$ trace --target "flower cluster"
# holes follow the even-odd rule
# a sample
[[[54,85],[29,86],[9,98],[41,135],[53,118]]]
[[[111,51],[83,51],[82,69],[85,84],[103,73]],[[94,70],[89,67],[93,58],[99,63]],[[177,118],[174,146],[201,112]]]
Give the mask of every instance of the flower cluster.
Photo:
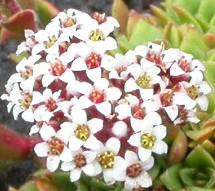
[[[146,46],[142,45],[133,50],[129,51],[124,55],[118,53],[114,56],[110,55],[110,51],[117,48],[117,44],[111,33],[119,26],[116,20],[103,14],[96,13],[92,16],[76,10],[70,9],[66,12],[62,12],[47,25],[45,29],[38,32],[26,31],[26,41],[21,43],[18,48],[17,55],[25,51],[29,56],[23,59],[16,67],[17,72],[11,76],[6,85],[7,94],[2,95],[2,99],[9,101],[8,111],[12,110],[15,120],[20,115],[25,120],[34,123],[30,131],[30,135],[38,134],[43,140],[35,146],[35,152],[40,157],[47,157],[47,168],[53,172],[59,169],[70,172],[70,178],[72,182],[79,180],[82,173],[92,177],[103,175],[104,181],[108,184],[113,184],[117,181],[123,181],[125,185],[125,190],[151,187],[153,181],[147,172],[154,166],[154,154],[161,155],[167,153],[168,148],[163,139],[167,136],[167,130],[164,123],[180,124],[188,121],[194,123],[200,122],[196,114],[197,110],[207,110],[208,105],[207,94],[211,92],[211,88],[204,80],[203,72],[204,68],[201,62],[177,49],[171,49],[165,50],[163,45],[150,43]]]

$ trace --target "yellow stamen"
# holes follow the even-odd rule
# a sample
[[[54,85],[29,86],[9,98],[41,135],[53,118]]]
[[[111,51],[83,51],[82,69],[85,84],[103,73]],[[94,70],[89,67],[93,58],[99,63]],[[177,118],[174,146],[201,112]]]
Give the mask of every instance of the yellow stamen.
[[[84,141],[86,141],[89,137],[91,132],[90,131],[89,127],[86,125],[79,125],[75,131],[76,132],[74,132],[76,137],[81,140]]]
[[[105,152],[98,157],[98,161],[104,170],[105,169],[112,169],[114,167],[115,157],[114,153],[109,151],[108,151],[106,152]]]
[[[142,135],[141,138],[141,146],[146,149],[152,149],[155,144],[156,140],[156,137],[153,135],[149,133],[146,133]]]
[[[146,74],[139,76],[137,80],[136,79],[136,83],[140,88],[145,89],[151,88],[151,79],[152,81],[151,77]]]
[[[97,29],[97,30],[92,31],[90,34],[89,39],[93,41],[103,41],[105,38],[103,32]]]

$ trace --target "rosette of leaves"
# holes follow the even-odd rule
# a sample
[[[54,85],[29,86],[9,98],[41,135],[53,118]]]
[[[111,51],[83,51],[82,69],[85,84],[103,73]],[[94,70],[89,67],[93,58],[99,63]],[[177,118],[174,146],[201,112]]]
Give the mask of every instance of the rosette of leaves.
[[[24,36],[24,30],[27,29],[31,29],[35,32],[40,24],[46,24],[59,12],[57,8],[46,0],[1,0],[0,3],[0,44],[5,43],[12,39],[22,39]]]

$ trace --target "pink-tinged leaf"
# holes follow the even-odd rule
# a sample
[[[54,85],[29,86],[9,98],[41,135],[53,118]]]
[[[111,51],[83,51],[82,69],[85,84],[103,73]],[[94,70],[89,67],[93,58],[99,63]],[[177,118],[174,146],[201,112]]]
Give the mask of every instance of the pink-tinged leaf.
[[[205,41],[207,45],[211,48],[215,48],[215,34],[213,33],[208,33],[210,34],[206,34],[204,38]]]
[[[16,0],[3,0],[3,3],[2,4],[6,6],[9,10],[11,13],[12,14],[19,13],[17,12],[21,11],[21,7],[20,6]]]
[[[187,152],[188,146],[188,141],[186,136],[182,130],[180,130],[170,149],[169,156],[169,160],[170,164],[175,164],[181,162],[185,157]]]
[[[0,32],[0,44],[4,44],[8,42],[9,40],[14,39],[19,39],[24,35],[22,35],[18,33],[14,33],[10,31],[5,28],[2,28]]]
[[[128,20],[129,10],[126,4],[123,0],[114,0],[114,2],[112,8],[112,16],[116,18],[120,24],[120,32],[124,34],[126,34],[127,28],[127,24]]]
[[[29,9],[28,9],[21,11],[17,13],[10,17],[7,21],[3,22],[2,21],[2,26],[11,31],[12,32],[16,33],[20,33],[20,34],[24,35],[24,30],[27,29],[33,29],[31,30],[36,31],[37,27],[36,20],[36,15],[34,11]]]
[[[36,11],[39,17],[43,24],[48,24],[52,18],[53,18],[59,13],[59,9],[57,9],[54,5],[49,2],[45,0],[35,0]]]
[[[35,9],[35,1],[33,0],[17,0],[22,8],[23,9]]]
[[[21,160],[27,157],[31,153],[33,149],[35,144],[39,142],[41,140],[31,140],[23,136],[18,134],[7,128],[2,125],[0,125],[0,160],[10,160],[12,161]]]

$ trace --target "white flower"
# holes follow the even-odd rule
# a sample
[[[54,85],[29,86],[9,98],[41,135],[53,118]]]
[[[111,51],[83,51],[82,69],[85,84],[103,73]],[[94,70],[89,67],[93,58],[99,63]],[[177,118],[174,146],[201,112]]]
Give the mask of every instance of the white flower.
[[[94,49],[85,43],[83,42],[79,42],[81,43],[73,44],[69,47],[68,52],[71,52],[71,54],[75,55],[75,59],[74,60],[71,64],[71,70],[74,71],[86,71],[87,76],[91,81],[95,81],[101,78],[101,67],[103,59],[103,54],[104,53],[95,51]]]
[[[59,56],[51,54],[47,56],[47,62],[42,62],[39,64],[35,65],[34,70],[35,75],[38,76],[42,75],[42,83],[44,87],[48,87],[52,82],[56,80],[60,80],[67,83],[75,80],[75,77],[73,73],[68,67],[68,63],[72,61],[74,58],[74,56],[68,52],[65,52]]]
[[[34,40],[34,35],[35,35],[34,31],[27,29],[29,30],[25,30],[25,35],[26,41],[23,42],[19,44],[17,48],[16,53],[18,55],[24,52],[31,52],[32,48],[36,43],[35,38]]]
[[[81,82],[73,87],[72,85],[74,84],[71,84],[70,89],[74,89],[84,95],[82,96],[81,96],[77,102],[77,105],[81,108],[85,109],[95,105],[96,109],[101,113],[106,116],[109,116],[111,113],[112,106],[111,102],[117,101],[121,96],[122,94],[119,88],[113,87],[108,87],[110,86],[109,81],[104,78],[101,78],[94,82],[94,86],[89,83],[85,82]]]
[[[35,122],[37,123],[33,125],[30,130],[29,135],[31,136],[35,134],[39,133],[42,128],[47,126],[47,123],[42,121],[38,122]]]
[[[199,106],[200,106],[201,110],[206,111],[207,111],[208,105],[208,101],[207,94],[211,93],[212,89],[211,88],[206,81],[202,81],[195,84],[184,82],[182,82],[183,85],[185,89],[185,91],[191,99],[196,101]]]
[[[134,64],[129,67],[128,68],[129,72],[131,73],[133,77],[130,78],[126,81],[125,86],[125,92],[131,92],[135,90],[139,90],[141,96],[144,101],[152,98],[154,93],[154,85],[157,84],[160,86],[161,90],[163,90],[166,86],[165,82],[161,79],[160,74],[160,70],[158,67],[151,65],[153,66],[148,65],[147,63],[141,62],[141,65],[137,64]]]
[[[39,105],[34,111],[34,116],[37,122],[38,121],[44,121],[48,122],[53,115],[54,112],[58,111],[58,105],[59,99],[61,92],[60,90],[56,92],[52,93],[52,90],[50,89],[45,89],[42,95],[40,92],[36,91],[33,92],[33,97],[32,104],[35,105]]]
[[[161,139],[164,139],[166,136],[166,127],[162,125],[154,126],[154,127],[149,125],[147,126],[142,128],[141,132],[138,132],[134,134],[129,138],[128,142],[133,146],[138,147],[138,154],[140,158],[143,162],[147,160],[151,156],[152,152],[153,152],[160,155],[163,154],[167,153],[167,144]]]
[[[82,147],[82,146],[89,149],[93,149],[94,150],[99,148],[101,143],[100,142],[95,136],[96,133],[100,131],[103,127],[103,122],[102,120],[97,118],[93,118],[89,120],[87,120],[87,116],[85,111],[80,109],[76,107],[73,107],[71,112],[71,116],[72,122],[65,122],[61,125],[62,131],[64,128],[64,132],[66,132],[69,137],[69,147],[72,151],[76,151]]]
[[[113,27],[112,23],[103,24],[99,25],[96,21],[95,23],[90,23],[90,25],[80,27],[82,28],[78,30],[77,31],[75,34],[76,37],[81,40],[85,42],[91,46],[97,51],[101,51],[104,52],[108,50],[112,50],[117,48],[117,44],[114,38],[110,37],[109,35],[112,31],[113,33]]]
[[[160,125],[162,121],[160,116],[156,111],[160,108],[155,105],[155,107],[153,106],[153,102],[149,100],[144,102],[141,104],[139,104],[138,100],[136,103],[132,103],[132,98],[136,96],[129,95],[128,97],[127,95],[127,102],[121,103],[115,107],[115,111],[117,114],[117,118],[121,119],[121,120],[125,119],[129,117],[131,125],[131,126],[135,132],[141,131],[142,127],[149,125],[149,124],[154,125]]]
[[[125,154],[125,159],[127,168],[126,169],[126,176],[125,180],[124,189],[127,191],[131,191],[134,189],[143,188],[147,188],[151,186],[152,186],[152,179],[148,173],[147,171],[151,169],[152,168],[154,164],[154,160],[153,157],[151,157],[147,160],[143,162],[141,161],[139,161],[137,154],[132,151],[127,150]]]
[[[26,59],[27,58],[23,58],[21,62],[18,65],[17,63],[16,69],[18,73],[13,74],[9,79],[7,83],[8,86],[10,86],[16,83],[20,82],[20,87],[24,90],[28,91],[32,91],[34,86],[35,81],[37,76],[34,75],[34,68],[36,64],[35,63],[42,57],[39,55],[33,55]]]
[[[61,39],[61,34],[60,25],[56,24],[55,22],[51,22],[46,26],[45,30],[41,30],[34,34],[36,43],[33,47],[32,50],[32,54],[38,54],[44,51],[49,54],[58,54],[59,52],[59,47],[60,43],[61,43],[68,39],[66,37],[62,37]]]
[[[9,113],[12,110],[14,118],[16,121],[18,118],[19,114],[21,114],[21,116],[25,121],[32,122],[34,121],[34,118],[32,104],[32,94],[21,90],[19,87],[18,83],[14,84],[12,88],[8,93],[9,94],[3,94],[1,97],[2,100],[6,100],[10,102],[8,103],[7,108]]]
[[[90,176],[96,176],[102,172],[102,170],[97,160],[96,161],[97,153],[94,151],[87,151],[79,150],[72,153],[72,156],[69,162],[66,162],[62,163],[61,168],[61,170],[66,171],[70,171],[70,178],[71,182],[74,182],[79,180],[82,172],[87,175]]]
[[[102,62],[102,67],[104,67],[107,71],[111,72],[109,74],[109,78],[112,79],[126,79],[126,78],[128,75],[127,67],[132,64],[138,61],[133,51],[129,51],[125,53],[125,55],[118,54],[118,53],[113,57],[109,55],[104,55]]]
[[[37,143],[34,149],[35,153],[40,157],[47,157],[47,159],[46,164],[49,171],[53,172],[57,170],[61,161],[65,162],[69,162],[71,160],[72,156],[72,152],[67,148],[67,144],[68,140],[64,137],[64,133],[60,132],[63,130],[59,130],[57,133],[51,126],[45,126],[42,130],[41,128],[40,134],[44,141],[45,142]]]
[[[189,122],[193,123],[197,123],[200,122],[200,119],[197,117],[196,108],[192,109],[187,109],[183,106],[180,106],[178,110],[178,115],[176,119],[174,120],[174,124],[181,124],[188,121]]]
[[[120,141],[116,138],[113,137],[108,139],[104,146],[99,149],[98,154],[98,160],[102,168],[103,172],[103,176],[106,183],[110,185],[110,184],[114,184],[117,181],[124,181],[125,177],[124,173],[126,166],[125,161],[122,157],[118,156],[118,154],[120,150],[121,145]]]

